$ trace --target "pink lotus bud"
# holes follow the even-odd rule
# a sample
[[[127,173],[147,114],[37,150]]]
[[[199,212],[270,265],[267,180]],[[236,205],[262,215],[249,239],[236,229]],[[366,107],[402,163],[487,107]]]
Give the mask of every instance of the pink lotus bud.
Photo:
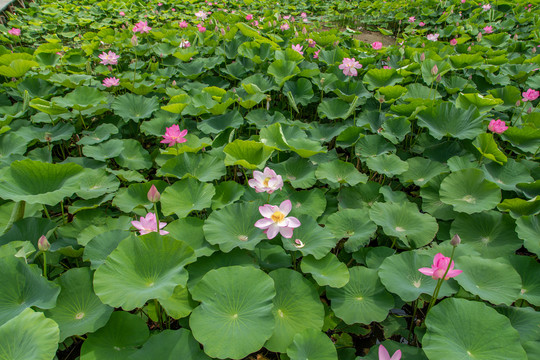
[[[431,74],[434,76],[437,75],[438,71],[438,69],[437,65],[434,65],[431,70]]]
[[[147,195],[148,200],[153,203],[156,203],[160,201],[160,194],[155,185],[152,185]]]
[[[535,51],[537,51],[535,47],[533,47],[531,51],[532,51],[533,54],[537,52]]]
[[[459,235],[457,234],[455,234],[452,238],[450,244],[451,242],[451,245],[455,247],[456,246],[457,246],[461,243],[461,239]]]
[[[172,86],[176,86],[176,84],[177,84],[175,80],[172,81]]]
[[[45,252],[49,250],[51,246],[47,239],[43,234],[39,239],[38,242],[38,249],[41,251]]]
[[[425,53],[422,53],[420,57],[420,61],[424,61],[425,59]]]
[[[436,78],[437,83],[438,82],[441,82],[442,79],[441,74],[438,74]]]
[[[516,107],[518,107],[522,104],[521,103],[519,99],[516,103]]]

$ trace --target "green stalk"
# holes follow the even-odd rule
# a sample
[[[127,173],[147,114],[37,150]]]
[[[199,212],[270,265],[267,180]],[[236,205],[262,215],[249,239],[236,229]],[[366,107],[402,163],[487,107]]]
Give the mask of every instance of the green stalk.
[[[62,200],[61,203],[61,210],[62,214],[63,224],[67,224],[67,220],[65,216],[64,205]]]
[[[51,218],[49,214],[45,204],[43,204],[43,208],[47,218],[50,220],[51,220]]]
[[[157,203],[154,203],[154,208],[156,220],[156,230],[159,235],[160,232],[159,223],[159,219],[157,207]]]
[[[157,316],[160,327],[161,328],[163,328],[162,316],[161,315],[160,305],[157,300],[158,299],[154,299],[154,303],[155,307],[156,315]]]
[[[43,275],[47,280],[47,265],[46,256],[46,252],[41,253],[43,254]]]

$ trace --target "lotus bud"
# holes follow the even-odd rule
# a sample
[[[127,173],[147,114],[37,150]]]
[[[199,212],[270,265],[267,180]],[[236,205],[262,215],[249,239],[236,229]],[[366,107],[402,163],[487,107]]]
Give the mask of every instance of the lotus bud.
[[[436,78],[437,83],[438,82],[441,82],[442,79],[441,74],[438,74]]]
[[[420,57],[420,61],[424,61],[425,59],[425,53],[422,53]]]
[[[48,142],[51,142],[52,140],[52,134],[50,132],[46,132],[44,135],[44,140]]]
[[[536,51],[536,47],[533,47],[531,51],[532,51],[533,54],[536,53],[537,49]]]
[[[175,80],[172,81],[172,86],[176,86],[176,84],[177,84]]]
[[[137,46],[138,44],[138,39],[136,35],[133,35],[132,39],[131,37],[131,42],[132,46]]]
[[[459,235],[457,234],[455,234],[452,238],[450,244],[451,242],[451,245],[455,247],[457,246],[461,243],[461,239]]]
[[[431,74],[434,76],[437,75],[438,71],[438,69],[437,65],[434,65],[431,70]]]
[[[521,104],[520,100],[518,100],[515,105],[517,107],[519,107]]]
[[[298,31],[295,31],[295,37],[298,37],[299,36]]]
[[[302,32],[304,35],[307,34],[307,29],[304,27],[303,26]]]
[[[217,25],[216,24],[214,31],[217,32],[218,32],[219,29]]]
[[[467,49],[468,52],[470,52],[472,48],[471,47],[470,45]]]
[[[515,40],[513,41],[517,41],[518,40],[518,36],[519,35],[515,34],[513,39]]]
[[[43,252],[49,251],[49,250],[51,246],[47,239],[43,234],[39,239],[38,242],[38,249]]]
[[[155,185],[152,185],[147,195],[148,200],[153,203],[156,203],[160,201],[160,194]]]
[[[531,107],[527,109],[527,114],[530,114],[532,112],[533,108]]]
[[[482,38],[482,36],[483,36],[481,32],[479,32],[477,36],[477,41],[480,42]]]
[[[425,43],[422,43],[421,46],[423,49],[425,47]]]
[[[269,111],[270,107],[271,96],[269,95],[267,95],[266,98],[267,102],[266,106],[266,110]]]
[[[221,30],[221,34],[224,36],[226,33],[225,29],[223,27]]]

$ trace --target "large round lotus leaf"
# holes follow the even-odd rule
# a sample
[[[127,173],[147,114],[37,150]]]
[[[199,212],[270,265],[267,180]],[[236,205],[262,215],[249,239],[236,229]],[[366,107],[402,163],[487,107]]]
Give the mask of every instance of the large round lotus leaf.
[[[80,190],[77,191],[77,194],[84,199],[93,199],[108,193],[113,193],[119,188],[120,183],[116,176],[109,174],[103,169],[85,169],[80,178]]]
[[[282,59],[274,61],[268,68],[267,72],[274,77],[275,81],[280,87],[289,79],[301,72],[297,65],[296,61],[290,61]]]
[[[473,105],[467,110],[461,109],[448,102],[439,102],[438,106],[433,106],[421,111],[417,114],[418,120],[418,124],[428,128],[430,135],[439,140],[446,136],[449,136],[460,139],[473,139],[486,130],[483,124],[483,117]]]
[[[61,287],[61,291],[57,299],[56,307],[52,309],[45,311],[45,315],[55,321],[58,325],[60,329],[60,343],[66,338],[73,335],[82,335],[88,332],[93,332],[102,327],[106,324],[113,310],[113,308],[103,304],[93,291],[92,280],[93,275],[89,268],[84,267],[82,268],[74,268],[67,271],[57,279]]]
[[[420,193],[422,200],[422,211],[430,214],[438,219],[447,220],[451,220],[455,218],[458,213],[454,211],[452,206],[444,203],[440,199],[440,184],[448,174],[444,173],[434,177],[421,188]]]
[[[291,239],[282,238],[283,245],[284,249],[291,251],[300,251],[303,256],[312,255],[317,259],[321,259],[329,253],[332,248],[336,246],[337,240],[328,229],[319,226],[315,219],[307,215],[301,215],[298,218],[301,223],[300,227],[294,229],[293,235]],[[296,239],[300,240],[305,246],[298,248],[294,245]]]
[[[201,122],[197,122],[197,128],[201,131],[206,134],[218,134],[228,128],[233,128],[237,129],[244,124],[244,119],[238,110],[232,110],[221,115],[213,116]]]
[[[287,348],[292,342],[295,335],[306,329],[312,329],[321,330],[324,320],[324,309],[314,285],[306,279],[299,273],[290,269],[286,269],[282,268],[274,271],[269,274],[274,281],[276,291],[276,295],[273,300],[274,305],[273,310],[275,321],[275,328],[272,336],[265,345],[266,349],[276,352],[285,352]]]
[[[184,360],[211,360],[201,349],[199,345],[188,330],[182,328],[177,330],[165,330],[150,337],[146,343],[129,357],[130,360],[146,360],[150,359],[171,360],[181,359]]]
[[[105,123],[98,126],[92,131],[83,131],[82,134],[84,135],[77,143],[77,145],[93,145],[105,141],[109,139],[112,134],[117,134],[119,130],[114,124]]]
[[[88,109],[101,103],[106,103],[107,100],[104,93],[93,87],[83,86],[79,86],[73,91],[69,93],[63,97],[55,97],[52,99],[55,103],[59,105],[67,108],[71,107],[75,110],[80,111]]]
[[[316,168],[309,160],[298,157],[291,157],[286,161],[272,166],[273,170],[278,174],[281,175],[284,181],[289,181],[294,188],[299,188],[304,189],[312,187],[316,183],[315,172]]]
[[[467,360],[526,360],[527,356],[520,343],[519,334],[511,325],[510,321],[503,315],[497,313],[497,311],[482,303],[460,299],[451,298],[445,300],[433,307],[426,318],[427,331],[422,342],[424,351],[430,360],[462,359]]]
[[[191,212],[195,210],[202,210],[211,206],[211,200],[215,193],[215,187],[211,184],[203,183],[193,178],[187,178],[176,182],[171,186],[167,187],[161,195],[162,212],[166,215],[176,214],[180,218],[184,218]]]
[[[540,256],[540,236],[537,235],[540,233],[540,219],[538,215],[532,216],[522,216],[516,220],[516,231],[519,237],[524,241],[524,245],[526,249]]]
[[[218,245],[223,252],[229,252],[234,248],[238,247],[244,249],[253,250],[260,241],[267,238],[261,229],[255,227],[254,224],[262,217],[259,212],[259,204],[254,201],[249,203],[235,203],[227,206],[220,210],[212,212],[206,221],[203,228],[205,237],[210,244]]]
[[[422,294],[432,295],[437,283],[432,277],[424,275],[417,270],[422,267],[431,267],[433,260],[433,256],[412,251],[389,256],[383,261],[379,269],[379,276],[382,283],[388,291],[398,295],[403,301],[410,302],[415,300]],[[454,280],[451,279],[444,282],[439,293],[439,297],[449,296],[457,292],[459,288]]]
[[[338,260],[338,259],[334,254],[330,253],[318,261],[312,256],[306,256],[302,258],[301,266],[302,272],[311,274],[319,286],[328,286],[336,288],[340,288],[346,285],[349,281],[349,272],[346,265]]]
[[[217,247],[210,244],[205,240],[203,229],[204,220],[194,217],[189,217],[176,220],[168,224],[166,229],[169,233],[169,236],[178,240],[181,240],[188,244],[194,251],[197,257],[208,256],[214,253],[217,249]]]
[[[377,156],[395,151],[395,147],[390,143],[382,137],[377,135],[367,135],[358,140],[355,146],[355,154],[360,157],[367,158]]]
[[[177,285],[186,285],[188,275],[184,268],[185,265],[196,260],[193,250],[185,243],[166,236],[162,236],[154,232],[140,237],[132,236],[125,239],[118,246],[108,257],[104,264],[97,269],[94,278],[94,290],[103,302],[114,307],[121,307],[128,311],[143,306],[148,300],[153,299],[169,298]]]
[[[38,248],[37,244],[40,237],[44,235],[48,237],[50,242],[53,243],[52,239],[50,235],[54,229],[56,229],[56,224],[47,218],[35,217],[28,217],[17,221],[13,224],[9,231],[0,237],[0,245],[4,245],[14,241],[29,241],[36,249]]]
[[[382,203],[378,202],[373,204],[369,212],[369,216],[373,222],[382,227],[385,234],[389,236],[393,236],[398,238],[404,242],[405,246],[413,248],[419,248],[430,243],[435,236],[438,230],[438,225],[435,218],[427,214],[420,213],[416,205],[410,202],[396,203]]]
[[[484,179],[483,171],[476,169],[465,169],[450,174],[441,182],[440,189],[440,200],[446,204],[452,205],[455,211],[462,212],[470,214],[492,209],[501,201],[501,190],[497,185]]]
[[[39,203],[46,205],[55,205],[65,198],[70,196],[80,189],[80,175],[84,169],[80,166],[72,163],[62,164],[53,164],[40,162],[27,159],[13,162],[9,168],[2,175],[0,182],[0,197],[15,201],[25,201],[32,204]]]
[[[346,184],[353,186],[359,183],[366,183],[368,179],[367,175],[360,173],[353,164],[339,160],[332,160],[334,161],[321,163],[318,167],[315,174],[318,179],[328,184],[332,187],[336,188]]]
[[[30,309],[25,309],[23,312],[6,323],[0,326],[0,353],[1,359],[10,360],[49,360],[55,357],[58,345],[59,337],[59,332],[58,325],[52,320],[46,318],[43,313],[35,312]]]
[[[28,142],[24,140],[21,136],[19,136],[12,132],[3,135],[0,139],[0,158],[6,157],[12,154],[16,154],[23,155],[26,151]]]
[[[85,245],[83,259],[91,262],[91,268],[95,270],[104,263],[106,259],[110,254],[118,245],[121,241],[130,236],[129,231],[117,229],[115,230],[111,230],[97,235]]]
[[[266,162],[273,152],[273,148],[267,146],[262,143],[249,140],[247,141],[238,139],[226,145],[223,151],[226,155],[225,161],[225,165],[240,165],[248,169],[262,169]]]
[[[345,250],[348,252],[354,252],[358,250],[369,243],[371,236],[373,236],[377,228],[377,226],[366,216],[366,211],[359,209],[343,209],[329,216],[326,223],[326,227],[333,233],[337,239],[348,238],[345,244]]]
[[[408,170],[398,176],[401,182],[408,183],[412,182],[416,185],[421,187],[434,177],[442,173],[448,172],[448,167],[443,164],[433,160],[427,159],[420,157],[413,157],[406,160],[409,166]]]
[[[462,256],[455,259],[456,268],[464,271],[460,275],[455,278],[459,285],[469,292],[481,298],[494,304],[503,304],[510,305],[519,298],[522,285],[521,279],[519,275],[512,266],[502,260],[492,259],[485,259],[480,257],[466,256]]]
[[[452,224],[450,232],[450,236],[459,235],[463,243],[471,244],[484,258],[496,258],[505,255],[511,255],[522,246],[522,242],[516,235],[514,222],[510,216],[496,211],[488,211],[469,215],[460,213]]]
[[[137,122],[143,119],[150,117],[153,113],[159,109],[159,103],[155,97],[149,98],[139,95],[138,95],[128,93],[123,95],[118,96],[111,105],[112,108],[115,114],[121,117],[125,120],[132,120]]]
[[[152,161],[150,155],[143,147],[139,141],[134,139],[122,139],[123,145],[123,151],[119,155],[115,157],[115,161],[122,167],[127,168],[131,170],[136,170],[149,169],[152,165]]]
[[[360,184],[354,187],[350,187],[342,188],[338,194],[339,208],[342,209],[362,209],[371,206],[374,202],[382,200],[383,196],[379,191],[382,186],[378,183],[373,181],[369,181],[365,184]]]
[[[251,267],[233,266],[209,271],[191,291],[193,298],[202,304],[192,312],[190,319],[190,327],[196,340],[203,344],[205,353],[213,358],[225,358],[240,359],[260,349],[271,336],[273,332],[275,320],[272,311],[273,305],[272,300],[276,294],[274,287],[274,281],[262,271]]]
[[[88,334],[87,339],[83,344],[81,350],[81,360],[101,360],[105,359],[112,360],[123,360],[128,359],[130,355],[137,352],[137,348],[146,342],[149,336],[149,331],[147,326],[142,317],[122,311],[113,312],[105,327],[101,328],[97,332]]]
[[[297,217],[301,215],[308,215],[314,218],[317,218],[322,215],[325,210],[327,203],[323,189],[316,188],[308,190],[303,190],[299,191],[287,186],[284,192],[274,193],[276,194],[272,201],[280,202],[289,199],[292,204],[292,210],[289,216],[293,216]]]
[[[498,306],[494,308],[501,314],[505,315],[510,321],[513,328],[517,330],[520,335],[521,343],[523,344],[529,341],[533,341],[538,342],[540,339],[540,327],[537,325],[540,324],[540,313],[529,307],[521,307],[523,308],[504,306]]]
[[[318,330],[312,329],[307,329],[302,332],[295,335],[293,341],[287,349],[287,354],[291,360],[337,360],[338,358],[336,348],[330,338],[324,333]]]
[[[367,158],[366,163],[369,169],[385,175],[390,177],[401,174],[408,170],[408,163],[400,159],[397,155],[393,154],[382,154],[375,157],[371,157]]]
[[[346,119],[354,113],[357,106],[361,105],[360,104],[359,98],[355,96],[351,103],[344,101],[339,98],[335,98],[325,99],[319,104],[317,109],[318,115],[322,118],[327,118],[331,120],[340,119]]]
[[[219,179],[226,174],[226,169],[222,159],[214,155],[204,154],[198,154],[185,152],[165,162],[157,172],[157,176],[173,176],[181,179],[192,176],[202,182],[208,182]]]
[[[512,126],[500,136],[505,140],[511,143],[512,145],[525,152],[535,153],[540,145],[540,129],[529,126],[524,126],[520,128]]]
[[[107,159],[113,158],[120,155],[124,150],[124,142],[119,139],[111,139],[95,145],[87,145],[83,146],[82,151],[85,156],[95,159],[99,161],[104,161]]]
[[[395,69],[370,69],[365,75],[362,81],[368,85],[368,89],[373,90],[377,88],[394,85],[400,82],[402,78]]]
[[[394,305],[394,300],[392,296],[382,285],[377,274],[377,270],[370,269],[359,266],[349,268],[350,278],[349,282],[345,286],[338,289],[327,286],[327,296],[331,302],[331,307],[335,314],[347,324],[360,323],[365,324],[369,324],[374,321],[379,322],[383,321],[387,316],[389,311]]]
[[[23,259],[12,257],[6,257],[1,259],[0,264],[0,270],[3,280],[0,284],[0,325],[19,314],[26,308],[33,306],[43,309],[50,309],[55,306],[57,297],[60,291],[60,287],[44,278],[41,269],[34,265],[27,265]]]
[[[198,304],[192,300],[187,288],[179,285],[174,289],[172,296],[168,298],[163,298],[159,300],[160,304],[169,316],[175,319],[179,319],[188,316],[191,312]]]
[[[372,346],[368,354],[364,357],[357,357],[356,360],[380,360],[379,355],[378,357],[379,346],[382,345],[386,348],[390,355],[394,355],[397,350],[400,350],[404,359],[424,360],[428,360],[421,348],[399,343],[391,340],[386,340],[377,345]]]
[[[540,196],[536,196],[535,198],[527,200],[520,198],[505,199],[501,203],[496,206],[501,211],[509,212],[512,217],[516,218],[522,216],[536,215],[536,214],[540,213]]]
[[[136,208],[140,207],[149,210],[153,210],[153,203],[149,201],[147,194],[153,184],[161,194],[166,189],[168,185],[166,182],[159,180],[154,180],[145,183],[133,184],[126,188],[122,188],[118,190],[112,204],[125,213],[130,213]]]
[[[212,210],[220,209],[239,200],[244,194],[246,190],[246,187],[234,181],[221,181],[216,187],[216,193],[212,200]]]
[[[519,298],[523,299],[536,306],[539,306],[540,302],[540,284],[537,279],[540,279],[540,265],[534,258],[527,256],[519,256],[511,256],[509,259],[513,267],[518,273],[521,276],[522,284]]]

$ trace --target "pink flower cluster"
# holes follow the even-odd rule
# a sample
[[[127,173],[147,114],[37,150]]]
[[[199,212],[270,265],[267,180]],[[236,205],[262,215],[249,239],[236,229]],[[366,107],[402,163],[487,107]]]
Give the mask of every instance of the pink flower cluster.
[[[140,21],[139,23],[135,24],[134,28],[131,30],[135,33],[137,32],[144,33],[149,33],[149,32],[152,28],[148,26],[147,21]]]
[[[339,65],[339,69],[343,70],[343,74],[349,76],[357,76],[357,70],[355,69],[360,69],[363,67],[362,66],[359,62],[354,59],[356,58],[344,58],[342,64]]]
[[[17,28],[12,28],[7,32],[11,35],[16,36],[20,36],[21,32],[21,30]]]
[[[522,93],[523,98],[522,100],[523,102],[532,101],[536,100],[540,95],[540,92],[533,89],[528,89],[527,91]]]
[[[501,134],[505,132],[508,128],[508,126],[506,126],[505,122],[499,119],[495,120],[494,118],[493,120],[491,120],[488,126],[488,129],[493,132],[499,134]]]

